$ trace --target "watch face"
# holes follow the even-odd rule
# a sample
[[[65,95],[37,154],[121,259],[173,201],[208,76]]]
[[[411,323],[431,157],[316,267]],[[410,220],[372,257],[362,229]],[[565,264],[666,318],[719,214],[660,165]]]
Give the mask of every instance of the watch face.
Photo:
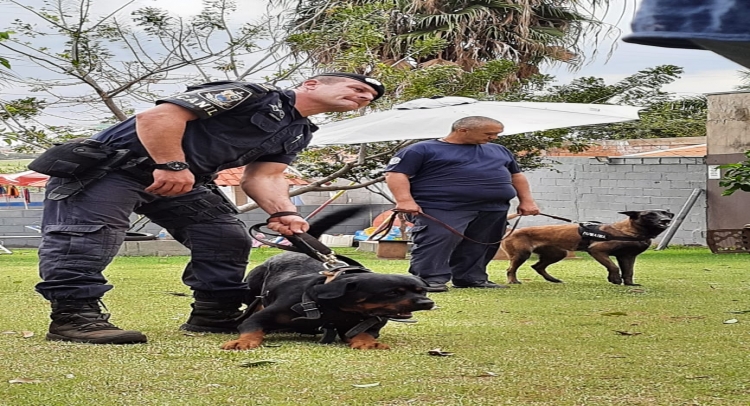
[[[179,171],[187,169],[189,167],[187,163],[177,161],[174,161],[166,163],[166,166],[171,170],[175,171]]]

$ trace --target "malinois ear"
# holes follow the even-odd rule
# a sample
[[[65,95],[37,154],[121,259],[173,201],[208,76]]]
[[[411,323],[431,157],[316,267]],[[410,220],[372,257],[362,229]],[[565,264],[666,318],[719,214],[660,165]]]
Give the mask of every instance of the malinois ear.
[[[638,211],[623,211],[617,213],[622,214],[627,216],[631,219],[633,220],[637,220],[640,214],[640,212]]]

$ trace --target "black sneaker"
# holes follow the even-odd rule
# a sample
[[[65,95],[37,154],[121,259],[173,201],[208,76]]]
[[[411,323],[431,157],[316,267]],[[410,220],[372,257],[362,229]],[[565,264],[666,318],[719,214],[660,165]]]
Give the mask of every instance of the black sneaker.
[[[448,287],[445,283],[433,282],[428,282],[429,286],[425,288],[425,291],[430,292],[436,293],[441,292],[446,292],[448,291]]]
[[[483,282],[474,283],[467,285],[459,285],[453,284],[453,288],[475,288],[496,289],[504,289],[509,287],[506,285],[497,284],[493,282],[489,281],[485,281]]]

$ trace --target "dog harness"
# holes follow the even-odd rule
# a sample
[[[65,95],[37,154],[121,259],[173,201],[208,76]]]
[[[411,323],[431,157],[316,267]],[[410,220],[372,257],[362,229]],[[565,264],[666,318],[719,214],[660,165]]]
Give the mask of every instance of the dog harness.
[[[338,277],[346,273],[366,273],[371,271],[352,259],[336,254],[330,248],[323,244],[316,238],[306,233],[301,233],[288,236],[275,235],[285,238],[292,243],[291,247],[275,243],[266,239],[262,239],[255,236],[266,223],[253,225],[250,229],[250,234],[252,238],[264,244],[288,251],[303,253],[316,260],[322,262],[326,270],[319,272],[327,278],[316,281],[305,288],[300,303],[293,305],[291,309],[302,316],[294,319],[292,321],[301,319],[316,320],[321,318],[322,314],[318,304],[308,292],[313,285],[329,283]],[[351,338],[379,324],[384,324],[388,321],[407,322],[414,322],[378,316],[370,316],[351,328],[343,335],[347,338]],[[337,331],[333,325],[325,325],[320,327],[320,333],[324,334],[319,343],[331,344],[336,339]],[[264,286],[262,295],[253,302],[255,308],[259,303],[263,302],[267,293]],[[277,213],[271,216],[285,215],[288,213]]]
[[[322,313],[318,304],[309,293],[311,287],[318,284],[324,284],[329,283],[341,275],[348,273],[362,273],[373,272],[363,267],[350,265],[319,272],[326,277],[323,281],[319,280],[311,284],[304,290],[301,302],[292,306],[292,310],[304,316],[293,319],[293,321],[302,319],[313,320],[321,319]],[[372,316],[365,319],[347,331],[344,335],[347,338],[351,338],[369,329],[378,324],[387,322],[389,319],[379,316]],[[320,331],[323,335],[319,343],[328,344],[334,342],[337,334],[337,331],[333,325],[325,325],[320,327]]]
[[[634,237],[630,236],[617,236],[602,230],[601,229],[603,223],[595,221],[590,221],[588,222],[579,223],[578,233],[582,238],[576,250],[583,251],[587,251],[590,245],[595,242],[606,241],[646,241],[651,238]]]

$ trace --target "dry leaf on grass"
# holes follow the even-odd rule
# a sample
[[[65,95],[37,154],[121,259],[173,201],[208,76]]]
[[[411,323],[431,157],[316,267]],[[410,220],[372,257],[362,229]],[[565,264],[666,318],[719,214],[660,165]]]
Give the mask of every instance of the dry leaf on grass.
[[[451,356],[454,354],[451,352],[443,352],[440,348],[436,348],[428,351],[428,355],[437,356],[443,356],[443,357],[447,356]]]
[[[16,378],[8,381],[9,383],[14,384],[34,384],[39,383],[42,381],[38,379],[24,378]]]
[[[34,332],[30,331],[22,331],[22,334],[23,338],[29,338],[34,336]]]
[[[739,320],[737,319],[729,319],[724,321],[723,324],[735,324],[739,322]]]
[[[490,371],[487,371],[479,375],[476,376],[478,377],[495,377],[499,376],[495,373]]]
[[[738,311],[729,311],[726,313],[735,314],[745,314],[750,313],[750,310],[740,310]]]
[[[16,332],[14,331],[5,331],[0,334],[16,334]]]
[[[263,360],[245,361],[241,363],[240,364],[241,367],[256,367],[271,364],[279,363],[280,361],[268,359],[267,360]]]
[[[613,330],[617,333],[624,336],[633,336],[643,334],[640,332],[629,332],[627,331]]]
[[[366,388],[380,386],[380,383],[378,382],[374,382],[376,383],[364,384],[352,384],[353,387],[360,388]]]
[[[619,311],[615,311],[617,312],[611,312],[601,313],[602,316],[627,316],[627,313]]]

